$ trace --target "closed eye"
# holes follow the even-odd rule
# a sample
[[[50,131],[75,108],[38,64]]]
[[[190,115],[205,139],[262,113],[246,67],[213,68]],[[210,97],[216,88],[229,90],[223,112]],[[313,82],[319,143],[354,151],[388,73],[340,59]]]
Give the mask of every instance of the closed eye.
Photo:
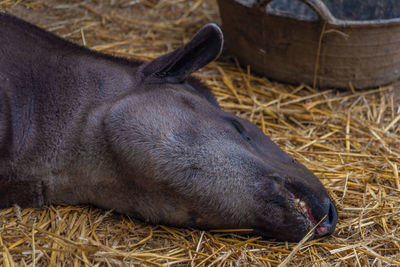
[[[230,120],[232,124],[239,134],[241,134],[242,137],[248,142],[252,141],[250,137],[248,135],[245,129],[241,123],[235,119],[232,119]]]

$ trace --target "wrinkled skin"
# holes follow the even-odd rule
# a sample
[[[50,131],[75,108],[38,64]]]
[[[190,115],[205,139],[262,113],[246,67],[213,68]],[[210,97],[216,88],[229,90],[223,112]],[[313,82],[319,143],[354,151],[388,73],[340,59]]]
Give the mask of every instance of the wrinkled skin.
[[[321,182],[309,170],[286,154],[253,124],[221,110],[208,88],[188,75],[215,59],[221,52],[223,41],[222,31],[214,24],[205,25],[187,45],[147,63],[134,62],[94,52],[70,43],[32,25],[0,12],[0,207],[7,207],[15,203],[24,206],[39,206],[58,203],[79,204],[90,204],[107,209],[114,209],[119,212],[154,223],[203,228],[251,228],[268,238],[293,241],[299,240],[326,215],[325,220],[316,228],[314,238],[333,233],[337,219],[336,210]],[[308,207],[301,211],[296,204],[296,198]]]

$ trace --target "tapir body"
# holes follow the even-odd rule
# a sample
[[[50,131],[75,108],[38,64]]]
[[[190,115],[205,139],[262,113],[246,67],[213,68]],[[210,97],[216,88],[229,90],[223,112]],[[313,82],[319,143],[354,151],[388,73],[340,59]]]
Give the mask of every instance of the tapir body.
[[[221,52],[223,41],[222,31],[214,24],[205,25],[189,43],[168,54],[149,62],[137,62],[99,53],[76,45],[10,15],[0,13],[0,207],[5,208],[15,204],[33,207],[57,203],[78,204],[90,204],[119,212],[154,223],[205,228],[251,228],[267,237],[282,240],[300,240],[316,223],[315,238],[332,233],[337,219],[336,210],[322,184],[309,170],[286,154],[253,124],[221,110],[209,90],[190,74],[216,58]]]

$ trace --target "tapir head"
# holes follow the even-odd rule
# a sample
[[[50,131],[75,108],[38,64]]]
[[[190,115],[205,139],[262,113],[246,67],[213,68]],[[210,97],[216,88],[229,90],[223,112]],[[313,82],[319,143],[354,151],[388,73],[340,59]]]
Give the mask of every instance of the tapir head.
[[[189,43],[170,53],[142,65],[137,72],[137,82],[134,94],[122,98],[111,107],[104,121],[105,134],[121,176],[119,183],[122,187],[116,197],[107,201],[119,201],[117,210],[156,223],[204,228],[252,228],[256,232],[272,239],[298,241],[318,223],[322,221],[315,229],[314,238],[333,233],[337,218],[337,212],[324,187],[316,176],[304,166],[286,154],[252,123],[221,110],[208,89],[189,75],[218,57],[223,45],[223,34],[215,24],[208,24],[201,29]]]

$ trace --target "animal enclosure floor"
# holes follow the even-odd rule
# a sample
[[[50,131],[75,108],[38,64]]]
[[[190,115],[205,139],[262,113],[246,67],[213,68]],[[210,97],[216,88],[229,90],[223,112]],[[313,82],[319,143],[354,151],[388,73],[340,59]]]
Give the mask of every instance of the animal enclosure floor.
[[[400,83],[364,91],[317,90],[305,85],[295,86],[272,82],[265,78],[253,75],[250,69],[240,68],[226,52],[222,57],[198,72],[196,76],[211,88],[223,109],[255,123],[284,150],[312,170],[321,180],[328,190],[338,209],[339,219],[336,231],[332,236],[300,244],[268,241],[256,236],[246,237],[221,231],[205,231],[151,225],[103,210],[90,207],[54,206],[38,209],[20,209],[16,207],[0,210],[0,262],[1,266],[48,265],[82,266],[138,265],[209,266],[274,266],[282,263],[294,266],[373,266],[400,265]],[[216,2],[209,0],[138,0],[134,1],[102,0],[72,1],[46,0],[0,0],[0,8],[31,22],[74,42],[100,51],[130,58],[148,60],[170,51],[188,41],[201,26],[209,22],[220,22]]]

